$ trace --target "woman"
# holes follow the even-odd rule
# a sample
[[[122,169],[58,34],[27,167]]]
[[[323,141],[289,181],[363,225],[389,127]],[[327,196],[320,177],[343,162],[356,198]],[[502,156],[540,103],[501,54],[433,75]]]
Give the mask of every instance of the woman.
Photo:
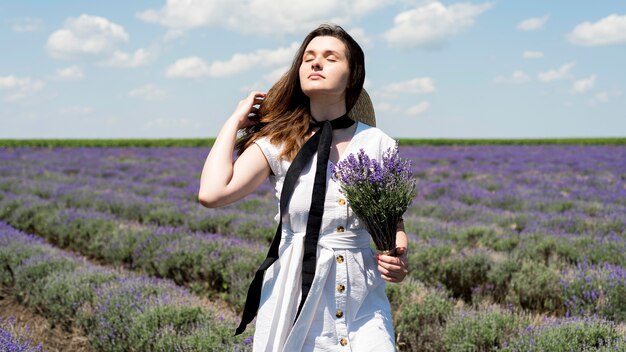
[[[334,25],[321,25],[307,36],[300,47],[289,70],[267,93],[253,92],[239,104],[220,132],[206,160],[202,174],[198,200],[206,207],[224,206],[242,198],[253,191],[268,177],[276,190],[279,206],[277,234],[266,260],[257,273],[249,291],[243,318],[237,333],[241,333],[253,315],[257,315],[253,351],[395,351],[389,303],[385,294],[385,282],[401,282],[408,272],[406,259],[407,237],[400,223],[397,234],[398,257],[381,255],[376,259],[370,247],[370,237],[339,191],[339,185],[331,179],[326,167],[328,162],[336,163],[350,153],[357,153],[361,147],[372,157],[380,158],[384,150],[395,145],[395,141],[378,129],[350,119],[362,119],[358,111],[350,111],[357,102],[369,99],[362,88],[365,77],[364,56],[361,48],[341,27]],[[240,154],[236,161],[231,160],[236,144]],[[241,129],[244,135],[237,141],[237,133]]]

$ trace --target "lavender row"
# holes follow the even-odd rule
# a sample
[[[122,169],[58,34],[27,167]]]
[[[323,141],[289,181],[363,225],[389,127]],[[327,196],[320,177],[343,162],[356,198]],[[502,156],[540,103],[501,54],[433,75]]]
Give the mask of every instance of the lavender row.
[[[599,216],[623,214],[626,209],[626,147],[534,146],[500,146],[496,147],[403,148],[403,155],[413,160],[415,173],[420,181],[420,190],[415,204],[427,203],[421,211],[434,207],[454,208],[460,205],[468,205],[461,210],[478,207],[481,212],[488,211],[512,214],[525,213],[531,218],[541,214],[565,213],[572,212],[571,216]],[[456,214],[446,214],[444,208],[433,215],[444,217],[448,215],[456,220]]]
[[[506,205],[501,208],[473,202],[468,202],[463,193],[452,197],[443,197],[439,199],[416,199],[413,206],[407,213],[406,217],[426,218],[452,224],[477,223],[498,225],[504,231],[510,233],[525,233],[543,231],[559,235],[594,234],[624,234],[626,230],[626,219],[622,216],[626,211],[626,206],[614,204],[604,204],[579,200],[566,202],[549,198],[542,200],[542,205],[536,209],[507,209]],[[516,202],[515,198],[524,199],[520,202],[530,203],[530,197],[504,195],[502,199],[506,199],[510,202]],[[485,202],[492,202],[493,198],[489,199],[484,197]],[[499,193],[495,193],[494,197],[500,197]],[[424,194],[422,181],[421,189]]]
[[[38,207],[28,205],[29,198],[20,198],[21,204],[15,203],[6,209],[21,209],[12,221],[16,226],[39,233],[60,246],[75,249],[86,255],[111,263],[123,263],[134,269],[141,269],[151,274],[174,279],[179,284],[190,286],[198,294],[220,294],[240,310],[250,275],[258,263],[264,248],[231,239],[224,244],[225,249],[217,251],[211,246],[197,245],[223,236],[192,235],[184,229],[160,227],[140,230],[131,228],[117,232],[118,220],[105,213],[71,209],[60,210],[41,200],[35,200],[40,205],[51,210],[50,219],[60,218],[61,226],[44,217],[45,211]],[[507,303],[533,310],[566,313],[566,295],[558,281],[560,273],[558,257],[569,255],[572,263],[582,259],[586,252],[596,263],[611,260],[623,260],[624,241],[619,239],[602,241],[587,236],[585,241],[572,242],[571,238],[559,238],[557,242],[553,238],[542,236],[516,236],[512,238],[499,235],[488,228],[460,226],[449,232],[448,237],[456,236],[454,241],[439,243],[419,243],[411,256],[414,277],[434,285],[442,282],[456,297],[471,302],[476,294],[489,295],[498,303]],[[497,251],[470,253],[462,248],[471,247],[481,243],[500,250],[516,245],[520,247],[511,256]],[[546,272],[543,284],[552,289],[533,288],[534,281],[524,282],[524,275],[533,275]],[[601,309],[605,316],[623,320],[624,309],[616,295],[617,302],[606,306],[617,308],[614,315],[605,308]],[[523,264],[534,260],[545,261],[543,266]],[[571,304],[572,311],[581,311]],[[451,254],[456,250],[462,251],[457,255]],[[602,286],[603,282],[597,282],[596,286]],[[438,234],[438,238],[447,237]]]
[[[451,187],[461,184],[472,185],[476,191],[511,190],[515,191],[524,190],[536,195],[543,195],[548,198],[561,197],[572,199],[597,199],[607,203],[623,203],[626,190],[621,187],[626,176],[626,150],[623,146],[549,146],[482,146],[460,147],[401,147],[401,154],[414,160],[414,170],[420,179],[433,182],[444,181],[440,186],[446,186],[446,180],[454,181]],[[3,165],[0,169],[0,175],[38,175],[42,170],[51,177],[57,173],[81,182],[83,176],[111,182],[112,187],[117,181],[126,190],[143,185],[142,192],[149,192],[150,185],[157,195],[167,189],[166,197],[176,197],[176,192],[171,190],[177,188],[191,200],[196,196],[199,183],[200,168],[208,151],[202,148],[58,148],[51,149],[13,148],[3,150]],[[262,193],[270,192],[267,183]],[[426,187],[424,194],[431,194]]]
[[[580,262],[568,265],[554,258],[559,250],[568,251],[567,247],[546,240],[528,244],[526,248],[512,253],[502,253],[489,248],[464,248],[458,251],[454,244],[421,241],[411,244],[409,259],[411,277],[432,286],[442,286],[454,297],[470,304],[478,304],[484,300],[537,313],[553,314],[559,316],[598,316],[617,322],[626,322],[626,271],[623,266],[602,262],[593,264],[584,257]],[[614,256],[623,257],[623,252],[615,251]]]
[[[112,214],[119,218],[138,222],[142,224],[151,224],[164,226],[185,227],[192,231],[215,232],[231,235],[244,239],[269,243],[275,231],[275,224],[272,218],[276,210],[269,195],[256,195],[234,205],[219,209],[206,209],[199,205],[196,194],[193,202],[176,199],[167,199],[133,193],[122,187],[115,187],[102,183],[83,184],[79,183],[61,183],[55,180],[13,176],[0,178],[0,190],[18,194],[33,194],[55,202],[60,206],[95,210]]]
[[[231,331],[214,316],[208,318],[192,309],[199,304],[184,290],[165,281],[134,276],[123,277],[117,272],[89,265],[79,258],[50,247],[38,238],[29,236],[0,223],[0,243],[4,249],[0,252],[16,277],[7,281],[4,275],[2,282],[14,282],[11,286],[22,297],[29,297],[25,301],[44,312],[52,324],[70,326],[74,324],[89,332],[88,337],[96,350],[109,351],[138,350],[156,350],[223,351],[249,348],[251,338],[240,340],[238,345],[229,345]],[[460,347],[476,350],[492,351],[509,346],[517,346],[526,343],[530,334],[534,344],[565,343],[574,350],[581,350],[585,346],[606,345],[617,349],[624,348],[626,344],[620,337],[623,332],[620,327],[600,319],[584,319],[558,320],[558,324],[531,324],[526,314],[503,310],[495,306],[477,310],[458,307],[460,303],[448,297],[444,290],[431,288],[410,281],[400,286],[389,286],[391,299],[399,304],[394,311],[401,350],[425,351],[456,350]],[[585,323],[586,329],[575,329],[579,325]]]
[[[177,176],[165,177],[159,183],[153,180],[125,178],[112,178],[105,172],[102,176],[98,173],[87,174],[82,171],[77,171],[76,167],[54,165],[45,167],[45,172],[33,175],[36,169],[32,165],[24,166],[13,162],[0,166],[0,176],[6,180],[20,180],[28,174],[32,180],[50,180],[55,182],[50,184],[43,182],[38,185],[43,192],[50,193],[61,185],[66,186],[90,185],[97,189],[103,189],[122,190],[140,196],[148,196],[156,200],[162,199],[197,203],[199,180],[189,176]],[[265,186],[270,187],[268,182],[259,189],[263,190]]]
[[[429,212],[428,202],[439,200],[435,206],[452,204],[453,209],[456,203],[498,212],[520,213],[522,220],[546,213],[540,221],[527,224],[510,223],[521,231],[547,226],[550,231],[555,227],[560,231],[595,231],[594,222],[587,224],[589,217],[613,216],[607,229],[599,231],[610,231],[613,226],[624,232],[625,222],[617,216],[626,212],[624,180],[626,173],[622,162],[625,148],[612,146],[595,147],[559,146],[500,146],[496,147],[403,148],[402,152],[415,161],[415,173],[420,176],[421,185],[415,209],[420,213]],[[191,177],[193,161],[201,163],[203,153],[197,154],[188,149],[174,149],[159,158],[151,151],[131,149],[125,152],[115,149],[111,150],[119,159],[104,150],[105,159],[100,166],[94,163],[103,157],[89,147],[75,150],[69,149],[45,158],[33,156],[34,163],[32,175],[36,176],[37,162],[54,160],[54,164],[45,166],[50,169],[61,168],[71,175],[67,180],[81,181],[80,175],[96,170],[94,175],[104,182],[95,184],[89,189],[123,190],[124,194],[113,202],[130,203],[148,202],[159,204],[162,196],[174,201],[165,203],[164,208],[174,214],[172,221],[182,221],[183,214],[194,214],[198,207],[195,201],[198,177]],[[174,173],[175,177],[187,177],[186,186],[182,186],[181,193],[187,193],[182,202],[167,184],[149,183],[141,177],[141,183],[126,180],[138,178],[131,172],[124,178],[122,173],[111,179],[105,171],[117,164],[110,159],[120,160],[121,165],[150,168],[138,174],[162,175]],[[250,220],[259,223],[275,214],[273,200],[266,188],[257,192],[261,199],[254,199],[255,204],[262,205],[262,216]],[[18,165],[14,169],[23,169],[23,160],[31,161],[24,152],[12,165]],[[125,195],[136,187],[140,188],[136,202]],[[16,174],[9,164],[5,168],[5,174]],[[573,226],[569,226],[572,218],[583,218]],[[166,160],[163,165],[145,161],[150,160]],[[271,226],[263,226],[267,231],[271,237]],[[106,200],[117,197],[113,192]],[[222,215],[209,213],[210,217]],[[175,169],[171,163],[177,162]]]
[[[409,279],[401,285],[387,286],[387,292],[390,300],[396,303],[392,313],[400,351],[520,351],[543,351],[560,352],[583,351],[626,351],[626,324],[619,324],[597,317],[584,317],[555,318],[542,315],[532,315],[510,306],[505,308],[491,303],[486,299],[473,307],[464,305],[462,301],[452,299],[444,289],[426,286],[419,282]]]
[[[237,240],[225,241],[221,235],[192,235],[184,230],[168,228],[144,229],[128,228],[116,233],[117,220],[107,214],[75,209],[57,209],[46,202],[35,197],[15,197],[7,196],[2,202],[6,209],[15,211],[4,215],[8,220],[25,229],[39,233],[59,245],[77,250],[92,257],[114,264],[126,264],[131,268],[143,270],[151,274],[172,278],[175,282],[192,287],[196,293],[219,293],[240,310],[250,276],[262,256],[263,246],[248,246],[248,254],[245,253],[246,244]],[[499,303],[508,304],[531,310],[575,315],[596,314],[618,321],[624,321],[626,312],[626,295],[622,294],[626,288],[626,280],[620,266],[604,266],[612,269],[612,274],[604,275],[584,289],[596,292],[596,298],[602,296],[602,300],[576,300],[571,297],[580,297],[575,275],[570,275],[568,270],[560,270],[552,265],[534,263],[533,259],[545,255],[546,248],[540,243],[538,249],[520,252],[528,257],[517,258],[491,250],[466,250],[454,255],[455,246],[449,244],[420,242],[415,244],[410,259],[413,277],[434,285],[441,283],[455,296],[468,302],[487,296]],[[207,239],[211,245],[222,241],[224,248],[207,247]],[[469,240],[476,230],[467,232]]]
[[[139,195],[148,195],[156,198],[177,199],[196,202],[198,192],[201,166],[208,150],[200,148],[54,148],[50,149],[30,148],[12,148],[3,150],[1,157],[0,176],[39,176],[65,183],[98,184],[107,183],[109,189],[122,189],[135,192]],[[259,188],[259,192],[267,193],[271,191],[271,186],[267,182]]]
[[[598,315],[616,321],[624,321],[623,270],[625,266],[626,212],[626,147],[526,146],[485,147],[435,147],[401,148],[401,155],[413,159],[418,182],[418,195],[404,219],[413,241],[410,260],[411,275],[433,287],[440,285],[459,302],[479,306],[480,302],[491,301],[506,306],[555,315],[586,316]],[[143,224],[177,222],[187,224],[201,219],[217,225],[215,232],[244,237],[263,237],[273,232],[274,202],[268,188],[262,188],[246,202],[239,203],[230,209],[206,210],[194,204],[195,193],[192,183],[204,159],[205,154],[169,149],[145,152],[153,158],[147,162],[137,150],[100,149],[101,153],[91,150],[85,156],[64,148],[61,153],[22,149],[6,159],[10,162],[0,169],[4,190],[44,195],[64,206],[97,209],[123,219],[133,219]],[[69,181],[73,178],[94,182],[95,186],[73,187]],[[183,177],[188,182],[168,183],[167,178]],[[111,161],[105,157],[111,150],[121,159]],[[113,200],[110,207],[101,199],[105,194]],[[174,197],[177,186],[185,196]],[[167,160],[168,168],[161,168],[160,160]],[[120,172],[107,173],[111,167],[118,167]],[[392,300],[394,311],[398,311],[399,302]],[[42,165],[54,171],[40,173]]]
[[[96,351],[126,351],[130,350],[243,351],[250,349],[250,338],[232,338],[233,325],[201,305],[200,301],[184,289],[168,281],[125,273],[90,264],[80,257],[62,251],[47,244],[41,239],[17,230],[0,221],[0,282],[4,292],[8,292],[21,302],[33,308],[45,316],[52,326],[59,325],[66,329],[79,328],[87,337]]]
[[[17,325],[12,317],[5,319],[0,315],[0,351],[5,352],[42,352],[43,348],[42,344],[35,345],[32,341],[33,340],[28,326],[23,327]]]
[[[412,206],[405,215],[405,224],[418,234],[426,230],[422,225],[438,227],[466,227],[476,225],[493,228],[505,235],[520,235],[535,233],[540,233],[553,236],[564,236],[575,237],[579,235],[606,236],[618,236],[626,239],[626,220],[623,215],[626,211],[626,207],[614,205],[599,205],[595,203],[587,203],[580,201],[568,203],[567,208],[556,211],[518,210],[514,211],[498,208],[489,207],[479,204],[467,204],[455,199],[441,199],[437,200],[416,200]],[[561,207],[565,203],[545,201],[546,207]]]
[[[209,150],[198,148],[5,148],[0,158],[3,166],[0,170],[0,174],[4,175],[9,174],[21,175],[32,174],[36,171],[62,174],[70,176],[89,176],[101,179],[133,180],[146,184],[151,184],[160,180],[178,186],[198,178],[200,170],[191,160],[202,162]]]
[[[59,208],[55,203],[30,195],[16,195],[9,193],[0,193],[0,219],[21,230],[41,236],[60,248],[67,248],[104,263],[124,266],[129,269],[143,272],[147,274],[170,279],[180,285],[189,287],[195,293],[225,299],[237,309],[242,308],[249,281],[262,258],[263,246],[233,237],[228,237],[218,234],[199,232],[192,232],[185,228],[157,226],[148,226],[124,223],[109,214],[85,209]]]
[[[268,240],[273,233],[274,225],[270,219],[275,209],[272,201],[268,195],[253,197],[228,208],[213,210],[203,209],[196,204],[156,200],[152,197],[136,196],[121,192],[115,192],[90,185],[86,186],[58,184],[53,181],[34,181],[30,179],[10,180],[6,179],[0,180],[0,187],[15,193],[34,193],[60,202],[66,206],[82,208],[90,208],[110,212],[120,217],[147,223],[153,222],[161,225],[186,226],[193,230],[200,230],[226,233],[245,238]],[[626,207],[599,205],[595,203],[568,203],[570,208],[559,212],[523,211],[513,212],[496,208],[491,208],[478,204],[469,205],[453,199],[438,201],[419,199],[406,215],[408,230],[422,234],[426,232],[422,225],[424,218],[428,218],[427,224],[432,224],[434,219],[448,226],[453,225],[463,227],[471,226],[475,224],[497,224],[502,234],[507,236],[528,233],[545,233],[551,235],[576,237],[576,235],[609,236],[626,233],[626,219],[621,215],[626,212]],[[583,210],[571,209],[572,205],[582,204]],[[557,202],[555,207],[564,208],[564,203]]]
[[[429,213],[432,203],[439,208],[443,205],[452,208],[453,214],[456,207],[483,208],[486,212],[516,213],[516,220],[508,224],[518,231],[531,231],[545,228],[550,231],[571,232],[609,231],[624,232],[625,222],[618,216],[626,211],[623,182],[626,172],[621,158],[626,148],[610,146],[597,147],[557,146],[499,146],[495,147],[403,148],[402,153],[415,160],[415,173],[421,177],[420,193],[412,213],[446,217],[441,212]],[[94,148],[65,149],[53,154],[33,150],[32,156],[23,150],[13,151],[19,155],[16,170],[25,159],[34,163],[24,170],[37,169],[37,163],[55,161],[46,165],[49,170],[59,169],[80,181],[80,175],[91,174],[111,184],[99,183],[90,188],[89,192],[102,189],[123,189],[124,194],[107,193],[101,201],[128,204],[120,213],[133,213],[132,209],[142,209],[134,217],[142,219],[146,218],[164,222],[202,224],[195,220],[198,208],[195,200],[198,178],[191,177],[194,161],[201,163],[203,154],[187,149],[159,150],[131,149],[127,150],[113,149],[100,154]],[[151,183],[138,175],[172,175],[176,177],[187,177],[186,185],[180,189],[187,194],[186,202],[176,198],[166,184]],[[259,216],[243,223],[261,223],[275,212],[272,198],[265,189],[256,193],[263,198],[254,200],[254,204],[262,206]],[[141,204],[152,203],[171,215],[163,219],[151,215],[150,210],[141,208]],[[204,214],[212,218],[229,218],[226,214],[245,209],[234,209],[213,212],[200,209],[200,217]],[[136,186],[124,181],[130,179],[145,181],[137,198],[128,197],[128,192]],[[120,173],[111,178],[107,170],[116,165],[135,168],[136,172]],[[271,236],[273,225],[264,223],[262,236]],[[605,216],[613,217],[606,222],[592,220]],[[176,201],[162,203],[160,195]],[[9,166],[5,166],[5,174],[15,174]],[[543,215],[539,221],[526,221],[537,219],[537,215]],[[93,204],[93,199],[86,199],[86,203]],[[68,199],[76,199],[75,195],[68,195]],[[251,216],[244,210],[240,215]],[[149,169],[140,173],[142,167]],[[157,160],[164,162],[152,164]],[[156,156],[159,151],[164,155]]]
[[[626,234],[614,227],[622,226],[611,222],[610,218],[598,219],[594,222],[574,217],[567,227],[591,227],[595,223],[595,231],[566,232],[544,228],[534,228],[528,224],[542,217],[540,215],[535,218],[518,215],[505,214],[499,217],[481,212],[480,208],[468,209],[464,217],[458,216],[457,220],[445,220],[432,217],[405,215],[405,223],[410,232],[416,231],[418,239],[431,245],[448,245],[459,251],[465,248],[488,248],[497,251],[547,262],[559,261],[563,265],[573,264],[586,258],[594,263],[607,262],[618,265],[626,266],[626,257],[620,254],[626,251]],[[560,222],[563,218],[553,218],[552,223]],[[527,226],[525,230],[518,229],[523,226]]]
[[[502,229],[512,228],[509,234],[496,231],[481,224],[490,223],[492,219],[482,219],[477,216],[482,209],[493,212],[493,208],[476,205],[470,206],[458,202],[448,201],[441,205],[435,204],[426,207],[426,211],[433,208],[444,214],[444,223],[446,230],[453,230],[436,232],[433,237],[439,239],[449,238],[456,242],[457,251],[466,246],[478,245],[489,246],[498,251],[513,251],[520,247],[524,259],[533,260],[543,260],[547,265],[556,258],[564,258],[565,263],[573,263],[586,257],[597,263],[604,261],[619,261],[624,259],[620,254],[624,246],[624,241],[614,236],[606,236],[600,241],[597,232],[572,238],[562,236],[555,238],[544,238],[547,231],[537,232],[538,225],[529,226],[528,218],[535,219],[537,214],[525,215],[516,213],[509,227],[508,218],[500,219]],[[473,280],[457,281],[446,278],[446,272],[440,275],[431,276],[441,282],[447,283],[448,288],[457,295],[469,300],[472,293],[478,290],[489,291],[478,287],[468,287],[466,281],[471,284]],[[501,300],[507,285],[485,282],[486,287],[495,286],[494,297]],[[416,231],[423,237],[429,238],[429,233],[423,226]],[[541,303],[533,305],[543,309],[556,306]],[[464,216],[473,218],[473,224],[466,221],[458,221]],[[581,221],[575,221],[574,224],[588,224],[587,219]],[[453,263],[458,262],[453,257],[444,259]],[[431,224],[436,217],[431,216],[426,224]],[[464,273],[457,274],[453,272],[447,277],[454,277]],[[485,270],[479,270],[479,274],[486,277]],[[614,223],[618,229],[624,221]],[[423,268],[417,272],[428,272],[427,268]],[[488,263],[482,267],[490,267],[494,263]],[[447,216],[455,222],[445,221]],[[503,209],[502,214],[512,213]],[[566,217],[563,223],[567,224],[569,219]],[[562,223],[559,221],[553,221],[549,219],[551,223]],[[464,173],[464,178],[469,178],[468,173]],[[613,222],[608,222],[608,227],[612,226]],[[509,266],[521,267],[521,265],[509,265],[507,260]],[[522,233],[525,237],[517,236]],[[574,216],[568,217],[577,220]],[[440,264],[434,261],[434,265]],[[531,234],[526,235],[525,231]]]

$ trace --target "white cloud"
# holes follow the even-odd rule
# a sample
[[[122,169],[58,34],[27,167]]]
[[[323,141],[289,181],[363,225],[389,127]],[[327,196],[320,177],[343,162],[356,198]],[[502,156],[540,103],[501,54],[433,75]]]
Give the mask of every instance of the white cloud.
[[[242,93],[249,94],[253,91],[267,91],[269,88],[268,84],[259,81],[252,83],[241,87],[240,90]]]
[[[610,92],[606,91],[602,91],[595,94],[592,99],[589,100],[588,103],[590,105],[604,104],[609,102],[614,98],[620,97],[622,93],[621,91],[616,91]]]
[[[82,79],[85,77],[83,72],[81,68],[75,65],[64,68],[56,70],[56,78],[63,79]]]
[[[226,76],[236,74],[249,69],[257,65],[268,67],[283,64],[292,61],[299,46],[299,44],[294,42],[291,46],[278,48],[273,50],[267,49],[259,49],[252,53],[244,54],[235,54],[229,61],[214,61],[211,65],[212,74],[216,76]]]
[[[599,102],[608,102],[609,100],[609,96],[608,92],[600,92],[596,94],[594,98]]]
[[[544,27],[544,26],[547,22],[549,18],[549,16],[545,15],[547,16],[539,17],[535,17],[526,19],[520,22],[517,27],[519,30],[528,31],[532,31],[540,29]]]
[[[146,49],[138,49],[133,53],[129,53],[119,50],[117,46],[129,41],[129,36],[122,26],[102,17],[83,14],[76,18],[68,18],[63,27],[50,35],[46,44],[46,48],[50,56],[59,59],[96,59],[99,65],[120,68],[130,68],[142,66],[148,63],[151,56]]]
[[[11,89],[22,86],[26,85],[29,80],[30,82],[30,77],[24,78],[19,78],[12,75],[10,76],[0,76],[0,89]]]
[[[575,82],[572,87],[572,93],[577,94],[581,94],[586,92],[590,90],[595,85],[596,79],[597,78],[595,74],[589,77]]]
[[[178,59],[174,64],[170,65],[166,70],[165,75],[170,78],[197,78],[211,75],[210,72],[211,71],[209,65],[202,59],[196,56]]]
[[[149,101],[163,100],[166,96],[166,92],[161,89],[155,86],[150,84],[146,84],[146,85],[133,89],[127,94],[131,97],[137,97]]]
[[[574,67],[575,63],[571,62],[563,65],[555,70],[551,70],[538,73],[538,79],[543,82],[546,83],[571,77],[570,70]]]
[[[610,97],[608,92],[604,91],[602,92],[600,92],[595,95],[593,101],[600,103],[606,103],[609,101]]]
[[[26,17],[21,19],[16,20],[12,27],[12,31],[20,33],[27,32],[34,32],[40,29],[43,23],[41,19],[37,18]]]
[[[373,40],[366,33],[364,28],[359,27],[355,27],[347,31],[355,40],[362,47],[373,47]]]
[[[523,53],[523,57],[526,59],[534,59],[543,58],[544,56],[543,52],[539,51],[524,51]]]
[[[100,63],[103,65],[106,66],[122,68],[131,68],[146,65],[149,61],[150,54],[144,49],[138,49],[132,54],[120,51],[115,51],[110,58]]]
[[[4,96],[4,100],[7,102],[14,102],[25,98],[32,94],[41,90],[45,84],[42,80],[31,79],[30,77],[19,77],[12,75],[7,76],[0,76],[0,90],[4,90],[7,92]]]
[[[240,88],[240,91],[247,94],[253,91],[266,91],[282,77],[282,75],[286,73],[290,67],[289,65],[285,65],[275,69],[263,75],[263,81],[258,81],[244,86]]]
[[[192,28],[218,26],[245,33],[266,35],[271,34],[297,33],[311,30],[322,22],[347,23],[391,2],[391,0],[380,1],[370,0],[349,0],[345,1],[325,0],[319,0],[312,6],[311,2],[306,0],[215,0],[211,1],[193,0],[168,0],[163,8],[157,9],[151,9],[137,13],[137,17],[145,22],[156,23],[169,28],[166,38],[171,39],[181,35],[184,31]]]
[[[393,4],[396,0],[354,0],[343,5],[347,12],[348,11],[359,17],[371,13],[376,10],[388,5]]]
[[[215,61],[209,64],[202,59],[196,56],[180,59],[166,69],[166,76],[170,78],[188,78],[232,76],[250,69],[257,66],[265,67],[269,67],[286,64],[292,60],[299,45],[297,42],[288,47],[282,47],[274,50],[268,49],[259,49],[251,53],[247,53],[243,54],[239,53],[234,54],[228,61]]]
[[[268,73],[263,76],[266,82],[270,83],[272,84],[276,82],[288,71],[290,67],[289,65],[285,65],[275,69]]]
[[[85,115],[90,114],[94,112],[93,108],[89,106],[71,106],[67,107],[64,107],[59,110],[59,113],[66,115]]]
[[[164,41],[167,42],[175,39],[180,37],[184,34],[184,30],[176,29],[169,29],[164,37]]]
[[[389,96],[394,96],[400,94],[419,94],[432,93],[436,90],[433,79],[429,77],[420,77],[409,80],[400,82],[396,82],[385,85],[382,89],[381,94]]]
[[[394,26],[382,35],[391,45],[403,47],[430,47],[439,45],[450,37],[458,33],[471,27],[475,21],[475,17],[494,6],[490,3],[486,3],[475,5],[468,3],[460,3],[452,4],[447,7],[442,3],[435,1],[420,7],[400,13],[394,18]]]
[[[493,79],[494,83],[503,84],[522,84],[530,81],[531,80],[530,76],[523,71],[519,70],[517,70],[512,73],[510,77],[502,76],[498,76]]]
[[[423,101],[416,105],[412,106],[407,109],[406,114],[411,115],[418,115],[423,113],[430,107],[430,103],[426,101]]]
[[[375,110],[383,112],[396,113],[400,112],[402,110],[401,109],[397,104],[393,104],[388,102],[382,102],[380,103],[375,105]]]
[[[622,44],[626,43],[626,15],[622,16],[612,14],[594,23],[586,22],[579,24],[567,35],[568,40],[573,44],[587,46],[598,46],[605,45]]]
[[[129,35],[121,25],[114,23],[103,17],[82,14],[77,18],[69,18],[66,20],[63,28],[56,31],[50,35],[46,44],[46,49],[53,58],[70,59],[99,56],[107,54],[113,51],[118,44],[129,40]]]
[[[150,9],[136,14],[138,18],[146,22],[157,23],[166,27],[183,29],[196,27],[207,26],[213,24],[218,24],[225,20],[229,11],[232,10],[236,1],[219,0],[215,1],[187,0],[168,0],[163,8],[159,10]]]

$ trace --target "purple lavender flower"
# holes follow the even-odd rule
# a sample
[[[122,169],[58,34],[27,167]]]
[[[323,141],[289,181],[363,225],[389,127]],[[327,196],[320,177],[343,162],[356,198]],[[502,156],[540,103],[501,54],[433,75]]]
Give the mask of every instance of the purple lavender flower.
[[[346,197],[351,208],[365,224],[373,239],[377,249],[383,251],[390,251],[395,249],[396,231],[398,223],[415,196],[415,181],[412,176],[410,161],[399,158],[397,146],[384,151],[381,161],[370,158],[362,148],[357,155],[350,154],[336,165],[331,165],[331,174],[334,180],[340,183],[342,192]]]
[[[9,319],[5,320],[0,315],[0,351],[13,352],[43,352],[43,348],[41,344],[34,346],[29,336],[30,332],[28,326],[24,327],[18,327],[13,317],[9,317]]]

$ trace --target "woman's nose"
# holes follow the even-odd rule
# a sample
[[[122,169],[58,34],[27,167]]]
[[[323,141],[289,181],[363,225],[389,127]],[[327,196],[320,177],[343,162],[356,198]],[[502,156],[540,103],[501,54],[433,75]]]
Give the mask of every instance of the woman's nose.
[[[311,64],[312,65],[312,69],[317,70],[323,69],[322,68],[320,61],[317,58],[313,60]]]

